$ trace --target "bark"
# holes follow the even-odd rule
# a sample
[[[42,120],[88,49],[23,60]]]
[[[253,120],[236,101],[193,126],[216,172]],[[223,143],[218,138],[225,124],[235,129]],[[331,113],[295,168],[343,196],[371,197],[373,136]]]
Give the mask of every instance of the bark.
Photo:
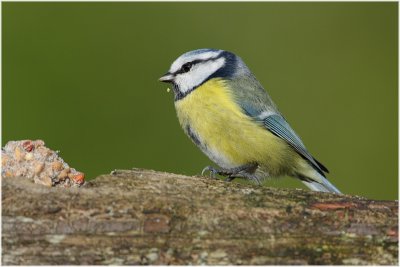
[[[117,171],[112,175],[102,175],[80,188],[50,188],[35,184],[24,178],[2,178],[2,263],[8,265],[101,264],[248,264],[254,265],[279,264],[372,264],[398,265],[398,201],[376,201],[354,196],[319,193],[301,190],[279,189],[225,182],[204,177],[193,177],[145,170],[135,169],[130,171]]]

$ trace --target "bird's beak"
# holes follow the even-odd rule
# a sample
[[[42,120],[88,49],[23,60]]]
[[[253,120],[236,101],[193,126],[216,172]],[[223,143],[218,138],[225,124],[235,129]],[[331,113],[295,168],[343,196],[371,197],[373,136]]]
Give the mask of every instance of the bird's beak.
[[[159,81],[168,83],[173,81],[174,77],[171,73],[167,72],[166,74],[159,78]]]

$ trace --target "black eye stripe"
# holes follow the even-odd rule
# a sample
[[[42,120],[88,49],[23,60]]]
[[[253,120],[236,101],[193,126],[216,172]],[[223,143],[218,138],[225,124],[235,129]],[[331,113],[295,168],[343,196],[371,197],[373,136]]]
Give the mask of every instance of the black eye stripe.
[[[209,61],[213,61],[218,59],[221,58],[222,55],[219,55],[219,56],[207,59],[200,59],[189,62],[184,63],[180,69],[173,73],[175,75],[188,72],[193,66],[199,63]],[[189,67],[189,66],[191,67],[187,69],[188,66]],[[186,66],[186,70],[185,69]]]
[[[194,65],[198,63],[206,61],[207,60],[193,60],[195,61],[188,62],[182,65],[182,66],[179,70],[175,72],[175,74],[179,74],[188,72],[192,67]]]

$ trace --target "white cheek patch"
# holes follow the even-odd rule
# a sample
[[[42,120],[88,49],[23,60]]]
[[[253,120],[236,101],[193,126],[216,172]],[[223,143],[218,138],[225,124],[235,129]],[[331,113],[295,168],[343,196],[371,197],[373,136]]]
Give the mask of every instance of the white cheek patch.
[[[223,52],[221,51],[208,51],[210,52],[206,52],[199,54],[188,54],[190,55],[185,54],[181,56],[176,60],[173,63],[170,68],[169,72],[172,73],[176,72],[177,71],[181,68],[184,63],[189,62],[196,60],[205,60],[216,57]]]
[[[190,71],[186,73],[178,74],[175,79],[175,83],[178,85],[179,89],[183,94],[195,87],[199,85],[203,82],[210,76],[222,67],[223,67],[225,63],[225,59],[222,57],[212,61],[208,61],[194,65]]]

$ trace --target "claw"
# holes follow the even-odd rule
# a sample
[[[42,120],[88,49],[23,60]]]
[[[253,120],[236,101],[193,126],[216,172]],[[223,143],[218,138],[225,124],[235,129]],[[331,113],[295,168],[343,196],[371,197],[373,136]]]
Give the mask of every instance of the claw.
[[[202,176],[204,176],[204,174],[206,171],[210,171],[211,166],[207,166],[205,167],[204,167],[201,173]]]
[[[201,175],[204,176],[204,173],[208,171],[210,172],[210,177],[214,178],[215,180],[216,178],[216,174],[218,174],[218,170],[211,166],[207,166],[202,170]]]

